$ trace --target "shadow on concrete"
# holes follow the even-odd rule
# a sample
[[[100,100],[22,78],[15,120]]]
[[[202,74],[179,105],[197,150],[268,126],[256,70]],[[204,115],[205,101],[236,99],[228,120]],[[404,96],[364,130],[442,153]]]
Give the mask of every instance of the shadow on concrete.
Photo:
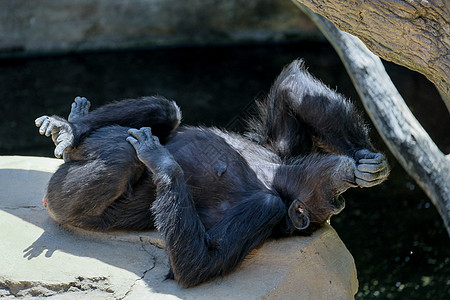
[[[42,201],[51,172],[15,169],[0,169],[0,188],[2,195],[0,202],[0,215],[1,235],[6,249],[2,249],[2,252],[14,252],[13,257],[5,259],[18,268],[27,269],[27,265],[40,264],[42,268],[38,268],[41,274],[34,274],[30,277],[38,277],[45,281],[49,278],[48,274],[54,272],[66,272],[71,273],[70,269],[59,270],[52,260],[69,259],[74,256],[81,258],[91,258],[115,267],[135,273],[137,278],[143,278],[146,272],[155,268],[157,259],[159,270],[152,281],[159,279],[161,283],[168,272],[168,261],[164,250],[151,244],[151,239],[158,240],[157,232],[118,232],[110,233],[90,232],[63,227],[52,220],[43,206]],[[14,271],[5,270],[6,274],[0,271],[0,275],[9,275],[14,277]],[[74,278],[84,275],[78,273],[77,267],[72,274]],[[18,274],[17,278],[21,278],[23,274]],[[89,268],[93,266],[85,266]]]

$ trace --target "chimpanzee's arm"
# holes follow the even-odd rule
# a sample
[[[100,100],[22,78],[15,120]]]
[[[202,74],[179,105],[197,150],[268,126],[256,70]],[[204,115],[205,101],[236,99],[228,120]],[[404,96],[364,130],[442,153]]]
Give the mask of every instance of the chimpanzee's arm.
[[[341,95],[330,89],[312,76],[305,70],[302,61],[295,61],[284,69],[275,82],[266,101],[260,105],[260,119],[253,122],[253,133],[249,134],[262,144],[270,147],[282,157],[288,158],[308,153],[313,149],[313,145],[331,153],[349,156],[355,160],[357,164],[356,180],[359,185],[368,187],[378,184],[387,178],[389,170],[385,156],[374,149],[369,140],[367,128],[351,102],[347,100]]]
[[[287,157],[298,155],[299,148],[305,150],[299,142],[299,137],[305,139],[300,142],[308,144],[305,135],[310,139],[309,146],[313,143],[331,153],[345,155],[353,157],[357,150],[364,149],[375,152],[369,140],[367,128],[351,102],[347,101],[344,97],[329,88],[308,73],[301,60],[293,62],[283,70],[273,85],[265,103],[260,105],[261,113],[261,119],[256,129],[259,134],[282,156]]]
[[[286,208],[280,198],[257,191],[251,198],[244,199],[231,209],[228,215],[207,232],[200,220],[184,178],[183,171],[166,149],[160,145],[157,138],[152,136],[149,128],[144,128],[140,130],[133,129],[129,131],[131,135],[128,140],[135,148],[139,158],[154,174],[154,180],[157,187],[157,199],[153,204],[153,208],[156,226],[164,237],[172,268],[175,279],[182,285],[186,287],[192,286],[228,272],[237,266],[250,250],[263,243],[270,234],[274,226],[285,216]]]

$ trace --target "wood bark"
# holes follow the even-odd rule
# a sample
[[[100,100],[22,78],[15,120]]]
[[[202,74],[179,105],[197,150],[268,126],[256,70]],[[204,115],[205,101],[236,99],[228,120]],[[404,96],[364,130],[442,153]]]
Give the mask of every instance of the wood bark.
[[[313,11],[325,17],[342,30],[357,36],[372,52],[384,59],[406,67],[425,75],[438,89],[447,107],[450,110],[450,0],[407,0],[403,1],[369,0],[351,0],[347,1],[335,0],[296,0],[309,8]]]
[[[379,57],[375,56],[358,38],[335,27],[331,22],[302,5],[297,5],[313,20],[331,43],[341,58],[360,96],[365,108],[380,134],[391,151],[410,176],[412,176],[429,197],[439,212],[450,236],[450,155],[445,156],[438,148],[411,112],[387,74]]]

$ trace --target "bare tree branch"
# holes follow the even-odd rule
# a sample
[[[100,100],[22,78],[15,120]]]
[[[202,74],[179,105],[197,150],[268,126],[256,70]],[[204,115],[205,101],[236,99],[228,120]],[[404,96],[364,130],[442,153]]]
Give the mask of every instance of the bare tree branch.
[[[352,0],[348,1],[334,0],[297,0],[315,12],[327,18],[339,28],[356,36],[374,53],[384,59],[406,67],[425,75],[430,81],[434,83],[440,92],[447,107],[450,110],[450,2],[446,0],[417,0],[395,1],[371,0]]]
[[[355,86],[368,113],[380,134],[393,154],[408,173],[426,193],[436,207],[444,222],[445,226],[450,236],[450,159],[442,153],[412,114],[387,74],[380,59],[368,50],[358,38],[338,29],[329,21],[293,0],[315,23],[331,43],[341,58]]]

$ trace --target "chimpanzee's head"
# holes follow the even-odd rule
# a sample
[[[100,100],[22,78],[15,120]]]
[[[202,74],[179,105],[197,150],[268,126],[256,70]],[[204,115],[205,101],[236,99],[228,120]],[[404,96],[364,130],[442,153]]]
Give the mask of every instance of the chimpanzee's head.
[[[328,155],[311,155],[290,165],[286,165],[277,172],[276,179],[277,185],[282,184],[282,187],[276,189],[284,191],[282,196],[287,206],[287,216],[294,230],[309,233],[338,213],[342,211],[345,206],[345,202],[341,194],[350,187],[355,186],[354,177],[355,164],[354,160],[346,156]]]
[[[337,214],[344,209],[345,205],[345,201],[342,195],[334,198],[330,201],[326,201],[322,205],[314,204],[314,207],[308,207],[308,201],[304,201],[299,199],[294,199],[288,209],[288,216],[291,222],[293,227],[297,230],[302,230],[309,229],[308,231],[314,230],[318,226],[324,223],[332,217],[332,216]]]

